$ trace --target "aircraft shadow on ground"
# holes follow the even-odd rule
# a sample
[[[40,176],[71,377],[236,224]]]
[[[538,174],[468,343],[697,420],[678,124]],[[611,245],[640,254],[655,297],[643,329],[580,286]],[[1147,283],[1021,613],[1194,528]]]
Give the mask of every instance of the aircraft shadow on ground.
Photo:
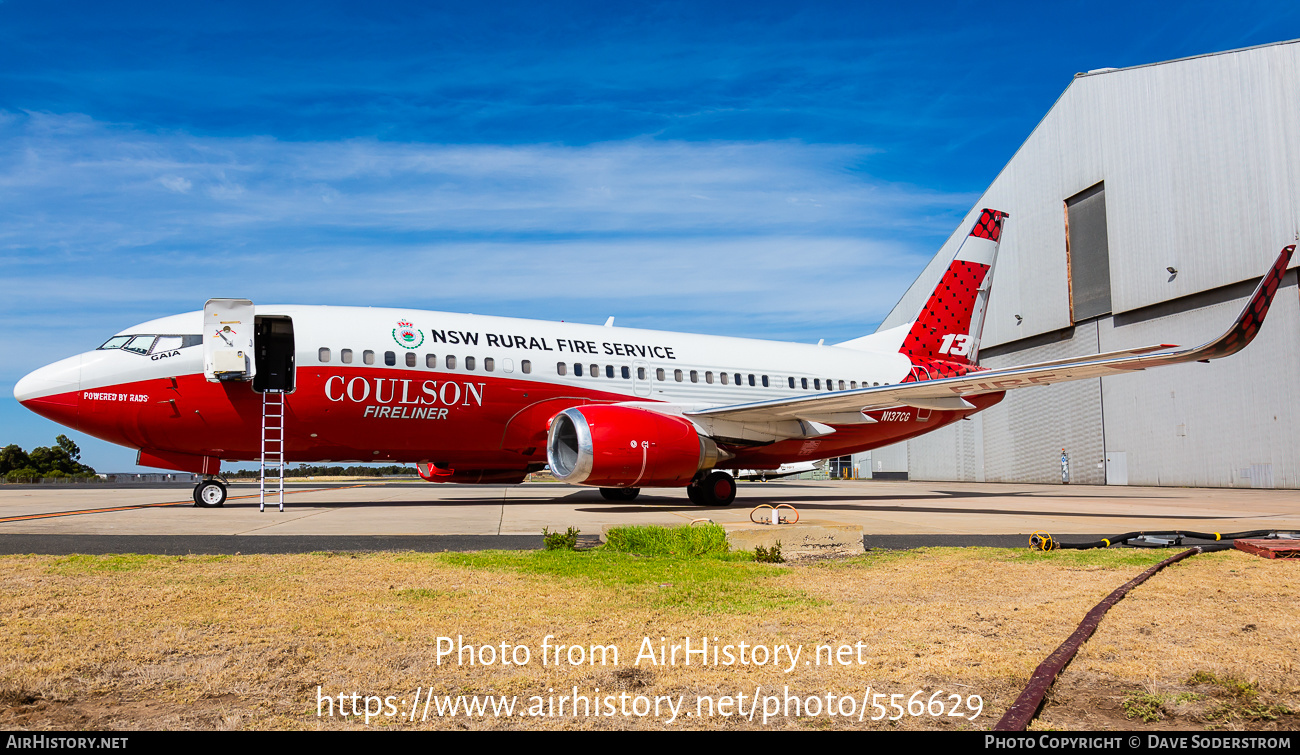
[[[730,507],[695,506],[678,497],[641,496],[637,504],[605,502],[598,492],[583,490],[562,497],[514,498],[484,498],[480,497],[446,498],[409,501],[325,502],[296,503],[286,498],[286,512],[295,508],[328,509],[346,509],[378,506],[404,508],[552,505],[558,503],[590,503],[595,505],[576,508],[576,512],[627,514],[726,511],[741,511],[761,505],[794,504],[800,512],[977,514],[986,515],[1129,519],[1151,519],[1167,516],[1157,512],[1137,513],[1100,512],[1093,510],[1037,510],[915,505],[901,505],[896,502],[981,498],[1034,498],[1034,493],[938,492],[926,495],[886,496],[818,496],[813,500],[802,500],[797,496],[766,497],[762,496],[740,498]],[[1178,515],[1181,520],[1207,520],[1236,519],[1239,515]],[[244,500],[226,503],[226,508],[244,508],[257,505],[257,501]],[[1139,496],[1088,496],[1094,498],[1128,500]],[[268,499],[267,508],[272,509],[273,505]]]

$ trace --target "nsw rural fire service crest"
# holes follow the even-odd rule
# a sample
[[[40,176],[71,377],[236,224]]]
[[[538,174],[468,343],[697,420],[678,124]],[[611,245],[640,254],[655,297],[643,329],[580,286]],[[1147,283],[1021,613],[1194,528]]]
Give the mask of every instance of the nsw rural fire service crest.
[[[424,340],[424,336],[422,332],[415,328],[412,323],[404,321],[399,321],[396,328],[393,329],[392,335],[396,343],[400,346],[407,349],[415,349],[421,346]]]

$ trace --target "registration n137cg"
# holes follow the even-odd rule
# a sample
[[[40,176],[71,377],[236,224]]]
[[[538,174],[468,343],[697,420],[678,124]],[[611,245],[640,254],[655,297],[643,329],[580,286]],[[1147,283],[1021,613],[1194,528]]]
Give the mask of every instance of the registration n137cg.
[[[202,311],[165,317],[122,330],[97,349],[42,367],[16,383],[14,396],[29,409],[76,430],[139,450],[139,464],[201,474],[195,503],[211,506],[224,502],[227,490],[219,477],[221,461],[328,462],[381,461],[413,463],[430,482],[509,484],[547,466],[561,482],[598,487],[609,500],[631,500],[642,487],[684,487],[697,505],[726,506],[736,497],[735,470],[770,470],[873,449],[933,431],[999,402],[1006,391],[1227,356],[1247,346],[1260,327],[1295,247],[1287,246],[1266,273],[1244,310],[1223,336],[1188,350],[1167,344],[997,370],[978,367],[980,336],[1005,214],[985,208],[913,322],[832,346],[814,345],[404,309],[257,305],[244,299],[211,299]]]

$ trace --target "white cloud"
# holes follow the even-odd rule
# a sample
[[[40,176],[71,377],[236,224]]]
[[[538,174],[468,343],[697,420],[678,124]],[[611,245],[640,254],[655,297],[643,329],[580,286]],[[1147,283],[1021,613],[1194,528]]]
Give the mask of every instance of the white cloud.
[[[162,185],[172,191],[183,194],[189,192],[192,187],[192,183],[188,180],[179,176],[164,176],[158,180]]]
[[[20,358],[7,361],[2,378],[39,365],[57,342],[70,353],[97,345],[101,335],[152,317],[197,309],[211,295],[241,295],[261,302],[383,304],[540,318],[599,321],[611,313],[630,326],[816,341],[860,336],[885,315],[975,198],[880,182],[864,171],[872,153],[867,147],[789,142],[663,142],[645,139],[587,145],[439,145],[373,141],[301,142],[151,133],[76,116],[0,113],[0,204],[8,216],[0,228],[0,318],[10,323],[3,339]]]

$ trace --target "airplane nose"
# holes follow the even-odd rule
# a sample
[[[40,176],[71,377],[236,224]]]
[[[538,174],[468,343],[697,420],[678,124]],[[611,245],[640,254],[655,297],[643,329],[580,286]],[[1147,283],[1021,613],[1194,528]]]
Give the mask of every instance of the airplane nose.
[[[38,414],[75,429],[77,425],[82,358],[78,355],[43,367],[21,378],[14,386],[14,396],[22,404]]]

